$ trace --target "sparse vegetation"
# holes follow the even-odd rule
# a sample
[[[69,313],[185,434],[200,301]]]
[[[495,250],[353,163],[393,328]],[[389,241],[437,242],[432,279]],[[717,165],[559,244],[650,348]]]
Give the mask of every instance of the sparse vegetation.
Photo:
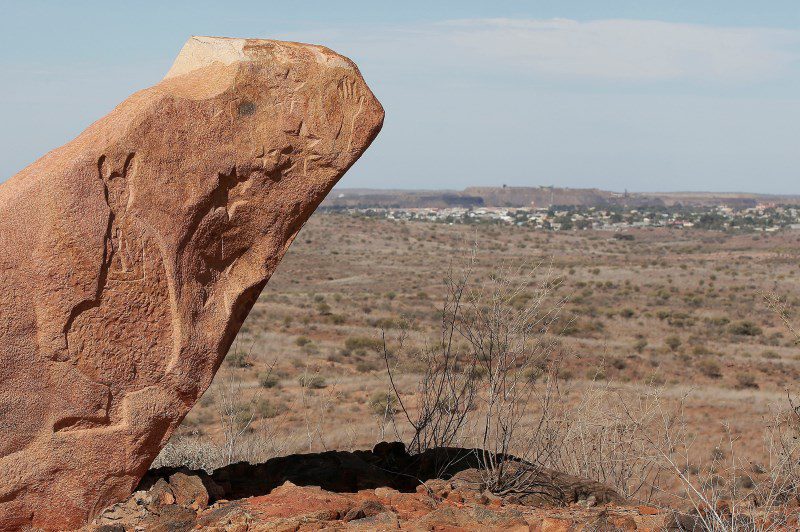
[[[312,389],[324,389],[327,385],[325,378],[319,375],[301,375],[298,380],[299,385],[302,387]]]
[[[682,341],[679,337],[675,335],[670,335],[665,340],[665,345],[672,351],[676,351],[682,345]]]
[[[693,488],[710,502],[755,493],[767,501],[770,481],[778,492],[792,474],[793,413],[785,407],[785,389],[798,380],[800,352],[794,335],[787,333],[800,301],[793,284],[798,269],[784,258],[796,239],[791,232],[767,234],[757,241],[734,233],[687,233],[671,230],[635,230],[635,240],[620,240],[599,231],[543,233],[523,228],[498,228],[437,225],[434,239],[427,223],[404,224],[324,213],[313,218],[302,232],[330,237],[297,240],[254,309],[215,380],[159,458],[158,464],[219,465],[231,460],[262,460],[274,455],[313,450],[366,448],[382,439],[414,439],[396,395],[386,395],[386,359],[396,376],[399,395],[415,423],[419,412],[417,382],[425,377],[436,383],[432,361],[441,360],[441,334],[449,291],[442,283],[442,260],[467,240],[498,242],[495,249],[477,249],[472,275],[475,288],[488,291],[499,282],[509,282],[499,271],[532,260],[540,261],[542,278],[553,282],[530,287],[508,299],[508,317],[536,304],[540,288],[565,295],[559,315],[547,331],[529,335],[526,353],[550,353],[545,363],[536,358],[509,371],[529,391],[525,414],[506,418],[518,420],[508,449],[556,469],[601,480],[640,499],[679,506],[702,501]],[[486,420],[491,366],[470,341],[456,330],[449,365],[465,401],[428,403],[444,414],[467,413],[456,441],[483,446],[478,420]],[[218,393],[231,379],[239,383],[234,395]],[[766,428],[763,413],[776,409],[775,420]],[[502,448],[503,438],[490,438],[488,447]],[[767,305],[760,294],[781,294]],[[684,493],[684,500],[669,500],[669,494]],[[385,353],[379,330],[386,332],[387,348]],[[559,449],[543,455],[531,449]],[[774,303],[783,313],[765,311]],[[714,447],[724,451],[724,458],[712,454]],[[334,247],[339,252],[334,263],[329,258]],[[670,427],[669,438],[657,427]],[[527,442],[536,433],[538,444]],[[759,261],[747,258],[757,251]]]
[[[714,360],[710,359],[704,359],[698,362],[697,366],[701,373],[707,377],[714,379],[722,378],[722,371],[720,366],[718,362]]]
[[[764,333],[761,328],[751,321],[745,320],[732,324],[730,327],[730,332],[735,335],[746,336],[759,336]]]
[[[742,389],[757,389],[759,386],[756,379],[755,375],[749,373],[741,372],[736,375],[737,383],[737,388]]]
[[[259,383],[261,387],[269,389],[277,386],[280,381],[278,377],[271,372],[262,373],[259,377]]]
[[[391,392],[376,392],[371,398],[369,402],[370,410],[379,417],[388,418],[397,413],[397,407],[398,401],[396,396]]]
[[[377,352],[382,346],[381,340],[379,338],[375,338],[360,336],[355,337],[348,337],[344,343],[344,351],[348,354],[355,353],[365,354],[368,352]]]

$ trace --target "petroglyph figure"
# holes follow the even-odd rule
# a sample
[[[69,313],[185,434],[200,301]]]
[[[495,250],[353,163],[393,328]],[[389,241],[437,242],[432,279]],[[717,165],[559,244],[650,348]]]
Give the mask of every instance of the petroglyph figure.
[[[154,87],[136,93],[70,143],[49,153],[0,187],[0,392],[0,530],[33,527],[58,530],[81,526],[100,509],[128,495],[187,412],[209,384],[252,305],[300,228],[331,188],[372,142],[382,125],[383,111],[353,63],[323,47],[273,41],[195,37],[188,41],[165,79]]]

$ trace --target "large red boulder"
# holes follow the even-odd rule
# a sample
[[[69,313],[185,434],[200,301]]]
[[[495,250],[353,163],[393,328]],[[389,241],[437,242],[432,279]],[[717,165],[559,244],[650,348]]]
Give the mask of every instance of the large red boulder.
[[[305,221],[348,168],[358,159],[381,129],[384,113],[353,62],[323,47],[277,41],[194,37],[187,42],[169,73],[159,84],[134,94],[68,144],[49,153],[0,186],[0,446],[0,530],[30,527],[61,530],[81,526],[101,509],[128,496],[189,409],[208,386],[254,302]]]

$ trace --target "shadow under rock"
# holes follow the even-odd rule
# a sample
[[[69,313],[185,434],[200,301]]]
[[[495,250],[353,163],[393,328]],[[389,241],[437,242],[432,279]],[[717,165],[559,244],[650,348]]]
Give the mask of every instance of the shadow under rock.
[[[317,486],[330,492],[352,493],[362,490],[386,487],[403,492],[414,492],[419,486],[432,479],[445,479],[470,490],[483,491],[482,464],[488,455],[484,450],[458,448],[435,448],[416,455],[410,455],[402,442],[381,442],[371,451],[331,451],[319,453],[298,454],[274,458],[260,464],[236,463],[217,469],[211,474],[204,471],[192,471],[185,468],[159,468],[148,471],[136,490],[148,490],[160,479],[167,479],[177,471],[199,477],[207,489],[211,502],[222,499],[232,500],[269,494],[272,490],[288,481],[299,486]],[[505,459],[511,470],[523,470],[531,481],[525,490],[514,495],[534,502],[561,505],[569,504],[592,497],[597,503],[618,502],[622,500],[616,492],[599,483],[540,468],[508,455]]]

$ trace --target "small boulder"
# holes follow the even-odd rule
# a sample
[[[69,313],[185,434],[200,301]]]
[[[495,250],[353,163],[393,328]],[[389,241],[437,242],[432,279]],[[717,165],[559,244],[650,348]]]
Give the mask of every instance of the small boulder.
[[[377,531],[396,530],[400,528],[400,524],[398,518],[391,512],[387,511],[382,513],[349,522],[348,527],[349,530],[364,531]]]
[[[378,515],[387,511],[387,509],[384,505],[377,501],[371,500],[364,500],[359,506],[355,507],[346,513],[343,520],[348,522],[351,521],[360,520]]]
[[[149,489],[144,498],[144,501],[147,506],[160,506],[174,504],[176,503],[176,499],[168,482],[162,478],[157,480],[155,484]]]
[[[374,490],[376,496],[383,501],[391,501],[392,498],[396,497],[399,493],[399,491],[395,489],[386,487],[379,487]]]
[[[176,504],[196,510],[204,509],[208,506],[209,500],[209,495],[207,490],[201,479],[196,476],[179,472],[169,476],[169,487],[173,495]]]

